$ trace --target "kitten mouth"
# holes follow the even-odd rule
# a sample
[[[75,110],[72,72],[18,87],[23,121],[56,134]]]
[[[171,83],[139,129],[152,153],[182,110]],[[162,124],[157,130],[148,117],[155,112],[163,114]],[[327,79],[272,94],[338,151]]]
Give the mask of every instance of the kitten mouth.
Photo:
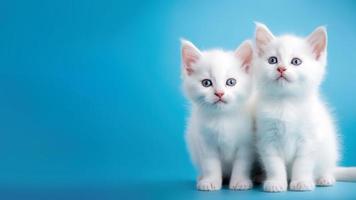
[[[279,81],[280,80],[284,80],[288,82],[290,82],[285,76],[281,75],[275,80]]]
[[[226,101],[222,99],[218,99],[218,100],[214,102],[214,105],[219,104],[226,104],[227,102]]]

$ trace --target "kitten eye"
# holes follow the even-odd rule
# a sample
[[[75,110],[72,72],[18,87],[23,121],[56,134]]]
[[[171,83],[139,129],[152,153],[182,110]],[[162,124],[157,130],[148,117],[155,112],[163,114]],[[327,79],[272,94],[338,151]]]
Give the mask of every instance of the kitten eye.
[[[227,78],[226,85],[231,86],[237,85],[236,84],[236,79],[232,78],[229,78],[228,80]]]
[[[270,64],[274,64],[278,63],[278,61],[277,57],[273,56],[272,56],[268,58],[268,63]]]
[[[212,86],[212,81],[209,79],[203,79],[205,80],[201,80],[203,81],[201,82],[204,87],[208,87]]]
[[[294,58],[291,60],[291,64],[297,66],[301,64],[302,64],[302,60],[298,58]]]

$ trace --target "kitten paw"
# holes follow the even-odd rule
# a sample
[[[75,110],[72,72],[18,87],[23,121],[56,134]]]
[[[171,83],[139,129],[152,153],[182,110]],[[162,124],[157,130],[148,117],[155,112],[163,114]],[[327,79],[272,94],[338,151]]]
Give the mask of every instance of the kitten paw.
[[[316,184],[319,186],[330,186],[334,185],[335,181],[335,178],[331,176],[323,176],[325,177],[320,177],[322,178],[317,179]]]
[[[200,178],[202,179],[198,180],[197,187],[198,190],[205,191],[213,191],[220,190],[222,186],[222,181],[217,179],[209,178]]]
[[[315,189],[315,183],[311,180],[303,180],[301,181],[297,180],[298,181],[294,180],[295,181],[291,181],[290,186],[289,184],[290,190],[297,191],[311,191]]]
[[[253,186],[253,184],[251,180],[247,179],[243,180],[239,180],[233,181],[235,180],[230,181],[229,189],[230,188],[232,190],[248,190],[252,188]]]
[[[263,186],[263,190],[266,192],[283,192],[287,190],[287,183],[286,181],[274,180],[268,180],[264,182]]]

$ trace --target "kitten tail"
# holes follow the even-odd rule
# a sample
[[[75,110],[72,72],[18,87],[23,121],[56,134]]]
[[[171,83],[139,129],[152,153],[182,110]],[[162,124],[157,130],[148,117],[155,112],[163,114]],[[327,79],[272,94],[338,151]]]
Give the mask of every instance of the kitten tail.
[[[356,167],[337,167],[335,171],[334,172],[335,179],[338,181],[348,181],[352,182],[356,181]]]

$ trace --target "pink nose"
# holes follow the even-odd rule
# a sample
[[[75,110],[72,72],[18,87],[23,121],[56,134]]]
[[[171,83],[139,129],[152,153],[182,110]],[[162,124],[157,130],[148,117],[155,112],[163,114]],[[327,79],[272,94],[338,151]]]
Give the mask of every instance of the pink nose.
[[[280,66],[277,68],[277,71],[281,73],[281,74],[288,69],[284,68],[286,67]]]
[[[217,97],[221,98],[224,94],[224,92],[218,91],[214,93]]]

